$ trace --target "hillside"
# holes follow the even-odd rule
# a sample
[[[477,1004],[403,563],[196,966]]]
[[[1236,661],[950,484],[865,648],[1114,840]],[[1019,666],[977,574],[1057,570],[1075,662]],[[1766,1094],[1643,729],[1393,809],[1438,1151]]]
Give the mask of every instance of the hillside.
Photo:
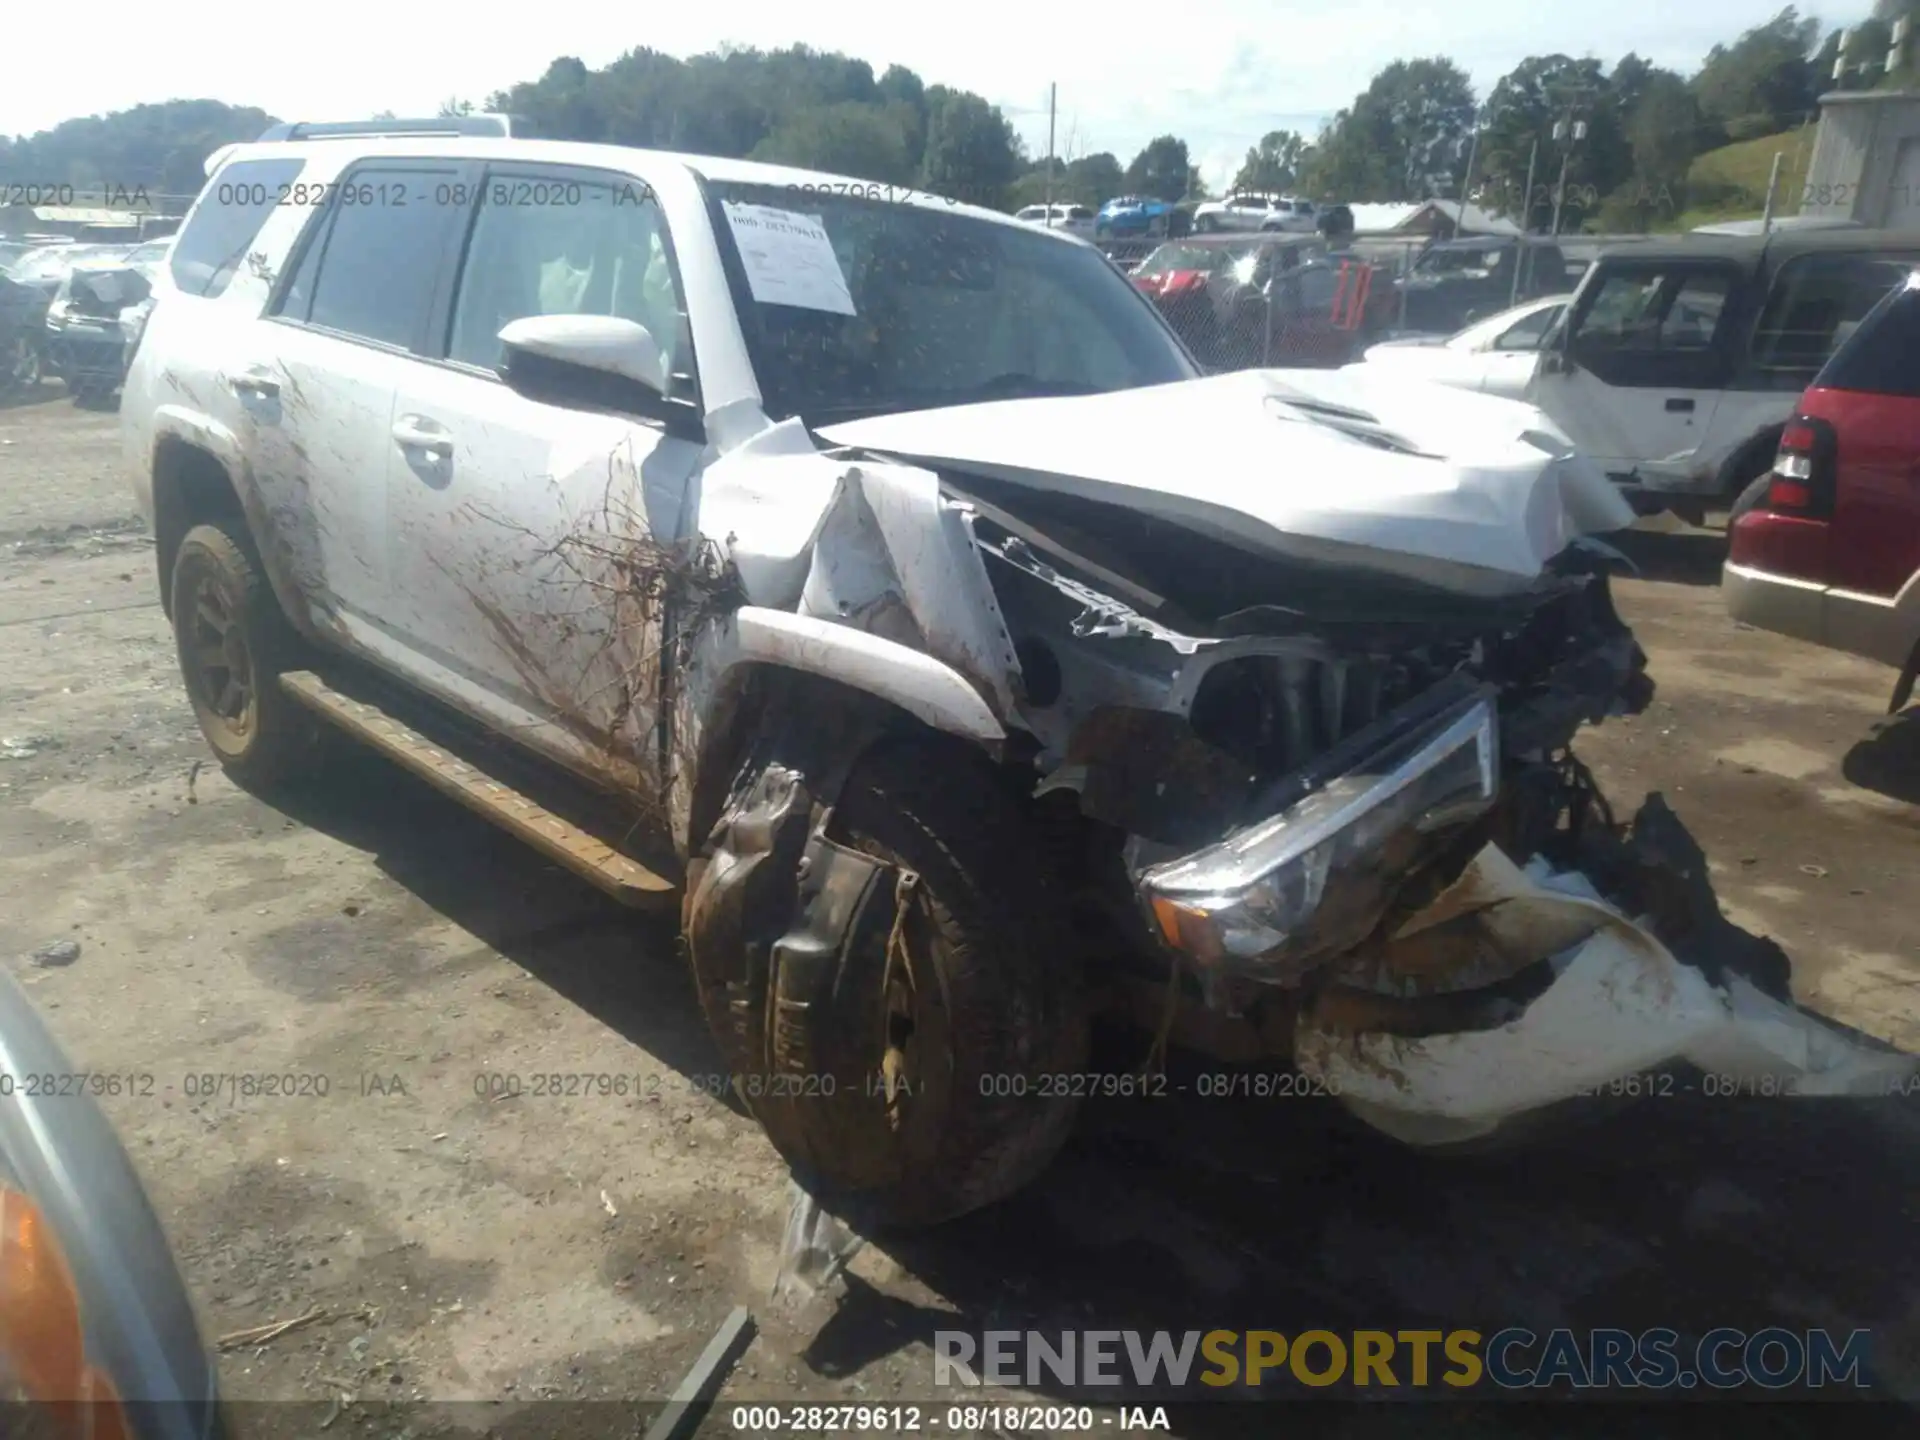
[[[1774,154],[1785,152],[1775,204],[1776,214],[1789,215],[1799,212],[1807,168],[1811,158],[1815,131],[1811,125],[1732,144],[1696,156],[1689,169],[1683,208],[1672,228],[1682,230],[1698,225],[1733,219],[1756,218],[1762,214]]]

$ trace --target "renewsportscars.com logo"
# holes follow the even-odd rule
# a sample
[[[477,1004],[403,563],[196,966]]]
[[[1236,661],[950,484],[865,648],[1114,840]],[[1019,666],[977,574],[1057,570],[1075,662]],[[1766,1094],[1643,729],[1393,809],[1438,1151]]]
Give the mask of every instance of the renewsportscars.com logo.
[[[1717,1328],[1691,1338],[1669,1328],[1532,1331],[1514,1326],[1487,1334],[1476,1330],[1232,1331],[1143,1332],[1134,1330],[934,1332],[935,1386],[1131,1387],[1144,1392],[1185,1392],[1197,1396],[1236,1386],[1498,1390],[1603,1389],[1869,1388],[1868,1330],[1850,1331]]]

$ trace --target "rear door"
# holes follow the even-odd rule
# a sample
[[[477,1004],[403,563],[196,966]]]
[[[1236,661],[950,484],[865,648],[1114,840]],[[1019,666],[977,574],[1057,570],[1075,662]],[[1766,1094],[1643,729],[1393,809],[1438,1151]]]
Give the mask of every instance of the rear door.
[[[1870,318],[1852,343],[1839,351],[1818,378],[1818,388],[1809,398],[1823,415],[1833,417],[1838,433],[1836,485],[1830,536],[1831,582],[1839,588],[1885,597],[1895,595],[1920,569],[1920,288],[1907,287]]]
[[[1728,260],[1602,261],[1574,299],[1565,342],[1551,362],[1538,366],[1527,397],[1547,412],[1581,448],[1618,481],[1687,475],[1699,467],[1698,453],[1730,373],[1728,337],[1741,270]]]
[[[258,488],[290,547],[301,585],[316,597],[349,639],[377,653],[390,651],[389,541],[384,504],[385,471],[395,393],[427,342],[437,289],[445,282],[457,214],[444,198],[468,170],[458,162],[372,160],[343,171],[323,212],[310,221],[249,353],[232,356],[223,378],[249,416]]]
[[[670,541],[688,524],[687,492],[702,446],[639,417],[539,402],[510,389],[497,374],[502,326],[529,315],[614,315],[644,324],[662,348],[678,397],[694,401],[697,387],[681,289],[662,210],[648,186],[633,177],[549,165],[488,166],[431,364],[417,365],[400,386],[387,445],[385,510],[395,591],[390,620],[446,698],[494,722],[516,724],[530,744],[578,770],[624,785],[652,785],[661,759],[653,750],[661,618],[658,600],[647,593],[666,573],[647,561],[649,540]]]

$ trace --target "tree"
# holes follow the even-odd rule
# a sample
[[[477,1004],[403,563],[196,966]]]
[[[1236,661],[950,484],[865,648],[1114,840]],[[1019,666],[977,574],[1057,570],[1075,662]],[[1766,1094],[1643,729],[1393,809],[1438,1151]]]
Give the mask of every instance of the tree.
[[[449,97],[442,101],[436,113],[440,117],[463,117],[473,115],[475,107],[471,101],[455,97]]]
[[[45,131],[0,144],[0,181],[66,184],[184,198],[197,194],[205,181],[204,162],[215,149],[229,143],[256,139],[276,118],[254,107],[233,107],[217,100],[201,99],[145,104],[105,115],[73,118]]]
[[[1481,181],[1475,189],[1490,209],[1513,217],[1527,228],[1544,228],[1551,220],[1563,158],[1566,162],[1566,193],[1561,209],[1563,226],[1576,229],[1604,197],[1630,179],[1634,161],[1613,83],[1596,59],[1553,55],[1527,57],[1496,83],[1488,99],[1486,127],[1481,142]],[[1651,85],[1652,68],[1632,56],[1622,79],[1629,94]],[[1586,128],[1583,138],[1555,131],[1569,117]],[[1537,143],[1538,163],[1531,194],[1527,190],[1529,164]]]
[[[1601,207],[1600,228],[1607,231],[1642,231],[1673,218],[1688,205],[1687,176],[1694,158],[1706,148],[1704,124],[1697,101],[1686,81],[1674,72],[1649,67],[1629,94],[1634,96],[1632,103],[1620,106],[1632,164],[1631,176],[1607,196]]]
[[[1474,94],[1466,75],[1450,59],[1432,58],[1395,62],[1378,73],[1350,107],[1338,112],[1321,134],[1306,165],[1307,188],[1324,197],[1352,201],[1422,200],[1451,187],[1464,165],[1476,113]]]
[[[753,155],[906,184],[921,183],[930,173],[967,190],[962,198],[992,202],[1020,171],[1019,145],[1003,115],[978,96],[925,82],[913,70],[894,64],[876,79],[869,62],[796,45],[779,51],[732,45],[684,59],[642,47],[625,53],[597,72],[572,56],[555,60],[540,77],[492,96],[488,107],[524,117],[536,134],[735,157]],[[933,131],[936,112],[946,116],[937,144]]]
[[[1072,201],[1095,206],[1122,192],[1126,184],[1125,172],[1115,156],[1108,152],[1097,152],[1091,155],[1073,160],[1067,165],[1067,175]]]
[[[1264,135],[1257,146],[1249,149],[1242,165],[1232,179],[1231,189],[1252,193],[1289,191],[1297,187],[1310,147],[1304,138],[1292,130],[1277,130]]]
[[[929,117],[920,184],[928,191],[969,203],[999,207],[1022,167],[1021,145],[1004,113],[976,95],[933,86],[928,92]]]
[[[886,109],[849,102],[803,109],[785,119],[750,152],[749,158],[831,172],[874,181],[905,186],[914,183],[916,168],[914,157],[909,156],[906,131]]]
[[[1136,156],[1126,169],[1124,183],[1128,190],[1170,202],[1177,202],[1187,195],[1195,177],[1186,142],[1170,134],[1154,137]]]
[[[1733,139],[1751,138],[1791,128],[1815,108],[1826,77],[1816,75],[1810,58],[1820,38],[1818,20],[1802,17],[1790,5],[1765,24],[1744,32],[1731,46],[1714,46],[1692,83],[1703,113],[1724,126]]]

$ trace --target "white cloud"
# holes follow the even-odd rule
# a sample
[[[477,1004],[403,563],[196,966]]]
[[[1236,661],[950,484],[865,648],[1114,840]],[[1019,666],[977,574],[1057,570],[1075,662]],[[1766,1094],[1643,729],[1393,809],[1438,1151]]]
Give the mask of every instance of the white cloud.
[[[1696,67],[1709,47],[1771,17],[1782,0],[1613,0],[1605,6],[1542,5],[1538,0],[1488,0],[1422,7],[1395,0],[1207,0],[1185,6],[1127,8],[985,0],[939,12],[878,0],[735,0],[726,6],[636,6],[587,0],[541,13],[529,7],[453,11],[414,0],[337,0],[291,11],[211,10],[194,19],[129,0],[89,4],[80,41],[71,15],[44,0],[28,0],[6,23],[11,66],[0,91],[0,133],[29,133],[70,117],[171,98],[206,97],[259,106],[284,118],[348,118],[387,110],[429,114],[449,94],[474,99],[541,73],[554,56],[571,53],[596,67],[641,44],[684,56],[731,42],[768,48],[800,43],[865,58],[879,71],[892,61],[909,65],[927,79],[977,91],[1004,106],[1034,154],[1045,152],[1048,83],[1059,84],[1059,142],[1071,135],[1081,153],[1110,149],[1124,162],[1156,133],[1183,136],[1210,184],[1224,182],[1259,135],[1274,128],[1314,129],[1392,59],[1445,54],[1463,66],[1482,92],[1524,55],[1558,51],[1613,60],[1630,50],[1679,69]],[[1866,14],[1870,0],[1847,0],[1822,18],[1849,24]]]

